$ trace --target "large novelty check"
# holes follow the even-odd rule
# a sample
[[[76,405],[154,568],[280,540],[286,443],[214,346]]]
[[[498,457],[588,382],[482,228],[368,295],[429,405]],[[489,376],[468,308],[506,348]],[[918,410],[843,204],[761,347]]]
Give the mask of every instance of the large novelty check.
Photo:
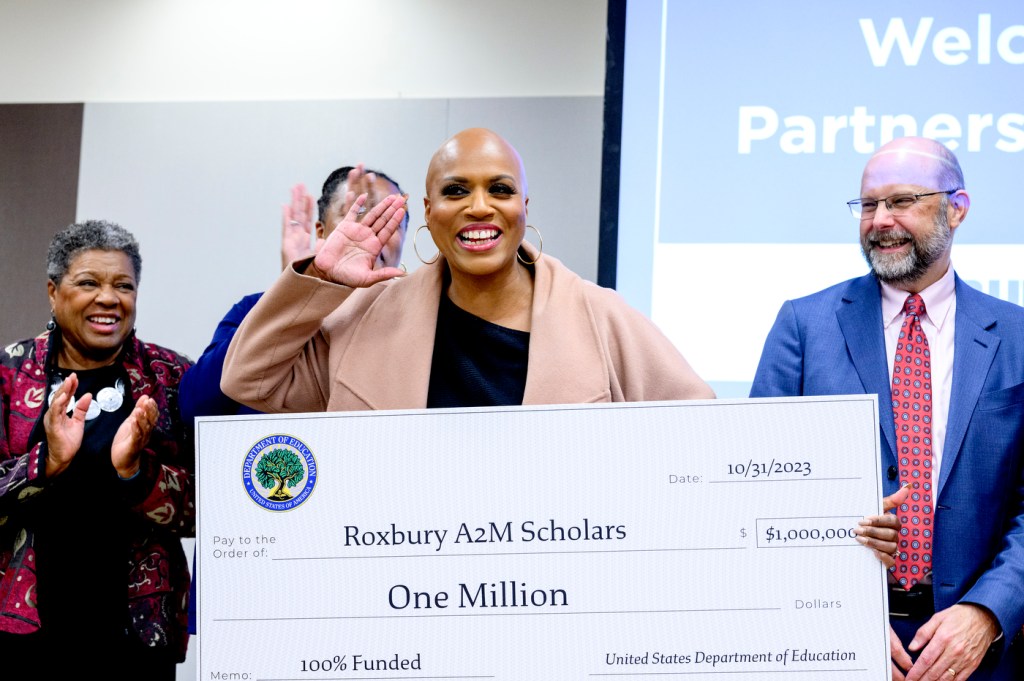
[[[881,500],[876,398],[856,397],[355,413],[201,419],[198,424],[200,533],[198,539],[200,628],[198,640],[200,679],[473,679],[557,680],[603,677],[800,678],[878,681],[889,674],[884,569],[851,534],[861,516],[879,512]]]

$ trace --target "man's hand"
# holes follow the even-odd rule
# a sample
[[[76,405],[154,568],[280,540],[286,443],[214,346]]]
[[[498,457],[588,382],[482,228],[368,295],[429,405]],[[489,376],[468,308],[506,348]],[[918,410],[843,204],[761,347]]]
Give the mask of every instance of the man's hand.
[[[906,681],[954,681],[964,681],[977,669],[991,644],[999,634],[1000,628],[996,619],[987,609],[973,604],[957,604],[934,614],[916,633],[908,648],[912,652],[922,651],[906,677]]]
[[[892,681],[905,681],[905,673],[911,669],[913,662],[909,654],[903,646],[901,641],[896,633],[890,625],[889,629],[890,651],[892,667]]]

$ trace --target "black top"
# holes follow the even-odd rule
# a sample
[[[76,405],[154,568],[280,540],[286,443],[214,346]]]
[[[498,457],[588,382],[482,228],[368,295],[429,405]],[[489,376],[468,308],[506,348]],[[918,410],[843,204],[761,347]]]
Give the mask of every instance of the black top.
[[[525,391],[530,334],[494,324],[467,312],[456,306],[446,295],[441,295],[429,383],[427,408],[521,405]]]
[[[77,640],[92,639],[99,645],[123,638],[127,608],[126,568],[128,543],[126,529],[131,520],[122,495],[122,484],[111,462],[111,445],[118,429],[134,408],[128,375],[120,363],[98,369],[76,371],[79,381],[75,399],[89,392],[93,397],[92,417],[86,420],[82,444],[69,466],[51,482],[39,498],[28,524],[33,526],[38,560],[38,606],[43,629],[56,640],[73,632]],[[50,375],[49,393],[53,392],[72,371],[60,369]]]

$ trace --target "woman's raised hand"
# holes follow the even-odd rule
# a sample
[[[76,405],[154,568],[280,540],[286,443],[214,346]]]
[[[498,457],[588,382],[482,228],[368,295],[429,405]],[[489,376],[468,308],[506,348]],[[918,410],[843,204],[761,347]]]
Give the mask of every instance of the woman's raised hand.
[[[132,412],[122,423],[114,437],[111,446],[111,461],[120,478],[130,478],[139,471],[141,452],[148,442],[153,428],[156,424],[158,417],[158,410],[155,402],[151,397],[144,395],[139,398]]]
[[[391,267],[376,268],[379,255],[388,241],[401,224],[405,213],[405,196],[389,195],[370,209],[360,221],[359,214],[367,199],[367,194],[361,194],[352,203],[346,215],[319,249],[307,273],[343,285],[355,288],[368,287],[385,280],[404,275],[402,269]]]
[[[314,200],[312,196],[307,193],[304,185],[300,183],[294,186],[291,191],[291,202],[282,207],[282,240],[281,247],[282,269],[286,268],[293,261],[311,255],[313,251],[311,247],[311,238],[313,227],[313,214]]]
[[[366,205],[375,206],[383,197],[377,186],[377,177],[375,173],[366,171],[363,163],[359,163],[347,174],[346,183],[347,190],[342,212],[347,212],[359,194],[368,194]],[[361,214],[366,209],[359,209]]]
[[[68,406],[79,384],[76,373],[71,373],[56,390],[43,420],[47,443],[46,468],[45,474],[48,478],[58,475],[68,467],[80,448],[84,432],[85,417],[92,399],[91,394],[85,394],[75,403],[72,413],[68,415]]]

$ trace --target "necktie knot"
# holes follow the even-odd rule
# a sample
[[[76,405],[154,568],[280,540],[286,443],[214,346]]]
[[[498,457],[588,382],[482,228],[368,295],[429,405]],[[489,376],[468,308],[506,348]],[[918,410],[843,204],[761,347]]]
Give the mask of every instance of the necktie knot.
[[[925,305],[922,297],[918,294],[913,294],[908,296],[904,305],[904,314],[919,317],[923,316],[925,312]]]

